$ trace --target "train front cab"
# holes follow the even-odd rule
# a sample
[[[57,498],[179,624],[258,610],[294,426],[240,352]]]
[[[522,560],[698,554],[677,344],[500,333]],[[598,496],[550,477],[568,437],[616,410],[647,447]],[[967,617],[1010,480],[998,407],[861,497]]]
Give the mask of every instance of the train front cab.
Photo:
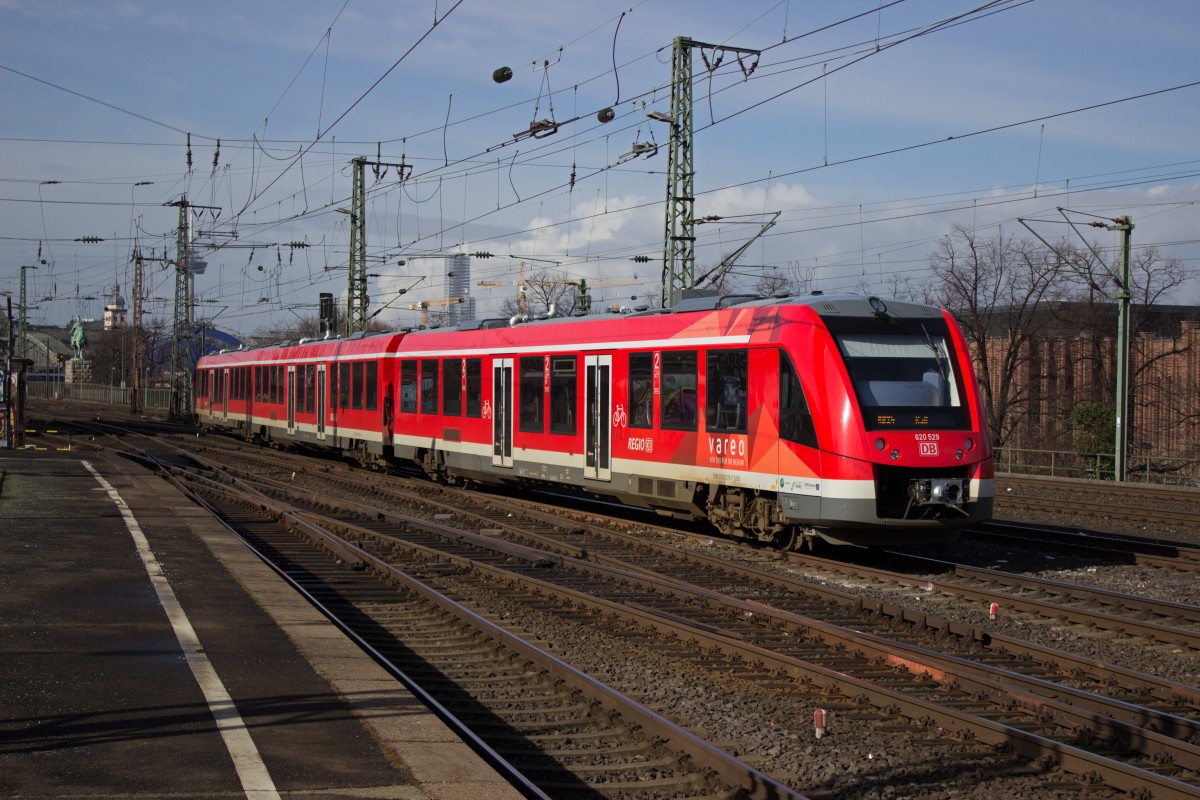
[[[780,492],[780,502],[786,515],[809,526],[820,537],[833,543],[882,544],[953,541],[962,527],[988,519],[992,512],[994,486],[991,446],[968,352],[951,317],[924,307],[893,303],[892,309],[868,314],[822,314],[829,335],[813,343],[824,364],[825,386],[816,388],[821,417],[821,484],[818,492]]]

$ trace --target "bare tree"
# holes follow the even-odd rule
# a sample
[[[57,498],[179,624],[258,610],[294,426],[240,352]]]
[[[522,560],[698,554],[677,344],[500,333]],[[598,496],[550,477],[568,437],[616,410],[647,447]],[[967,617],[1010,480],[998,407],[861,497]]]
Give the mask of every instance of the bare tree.
[[[568,316],[574,313],[578,298],[579,279],[562,272],[539,271],[534,273],[527,281],[527,302],[531,316],[548,313],[552,308],[556,316]]]
[[[1131,281],[1130,335],[1131,339],[1129,391],[1131,419],[1127,421],[1131,444],[1135,449],[1156,441],[1159,446],[1182,452],[1195,438],[1186,421],[1197,414],[1200,403],[1192,379],[1177,368],[1182,356],[1192,350],[1194,338],[1183,325],[1184,316],[1163,303],[1193,275],[1179,259],[1165,257],[1153,246],[1132,252],[1130,265]],[[1095,379],[1091,388],[1094,400],[1114,407],[1116,385],[1115,372],[1117,337],[1117,298],[1121,289],[1117,265],[1101,258],[1099,245],[1062,247],[1064,258],[1081,279],[1081,287],[1059,315],[1069,325],[1091,332],[1089,352],[1081,353]]]
[[[883,280],[883,284],[886,288],[886,294],[900,300],[928,305],[937,305],[943,302],[945,298],[940,296],[937,285],[926,279],[918,279],[898,273],[889,273]],[[866,286],[860,284],[861,291],[865,294],[869,293]]]
[[[798,284],[785,274],[776,271],[774,272],[764,272],[760,274],[753,286],[755,292],[764,297],[770,297],[780,294],[794,295],[800,292],[800,288]]]
[[[546,270],[540,270],[529,275],[525,280],[525,286],[517,288],[524,296],[524,313],[533,318],[549,313],[552,308],[556,316],[570,316],[575,312],[578,302],[579,279],[562,272],[553,272]],[[521,297],[506,298],[502,303],[500,309],[502,315],[510,318],[521,313]]]
[[[90,333],[86,354],[87,358],[91,363],[92,381],[99,384],[107,384],[120,385],[128,380],[127,374],[132,358],[130,343],[132,330],[124,327],[111,330],[98,331]]]
[[[302,316],[295,314],[291,317],[278,319],[256,329],[253,334],[254,338],[263,341],[276,342],[294,340],[305,338],[315,338],[320,336],[320,315],[313,313]]]
[[[968,228],[959,226],[942,239],[930,259],[930,268],[940,283],[935,290],[939,303],[956,313],[976,363],[981,390],[987,400],[988,422],[994,442],[999,446],[1008,442],[1031,407],[1030,374],[1037,371],[1033,343],[1040,338],[1048,317],[1038,311],[1044,303],[1059,299],[1063,291],[1061,261],[1051,253],[1029,241],[1000,233],[984,239]]]
[[[135,347],[142,347],[143,366],[150,385],[169,385],[169,374],[171,367],[173,325],[164,318],[155,316],[148,321],[140,331],[135,332]]]

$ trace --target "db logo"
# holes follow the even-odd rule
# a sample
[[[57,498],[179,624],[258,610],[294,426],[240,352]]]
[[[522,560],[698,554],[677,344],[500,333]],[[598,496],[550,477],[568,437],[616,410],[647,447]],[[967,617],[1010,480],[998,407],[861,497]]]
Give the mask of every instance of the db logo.
[[[919,452],[921,456],[928,457],[935,457],[939,455],[938,442],[924,441],[919,443]]]

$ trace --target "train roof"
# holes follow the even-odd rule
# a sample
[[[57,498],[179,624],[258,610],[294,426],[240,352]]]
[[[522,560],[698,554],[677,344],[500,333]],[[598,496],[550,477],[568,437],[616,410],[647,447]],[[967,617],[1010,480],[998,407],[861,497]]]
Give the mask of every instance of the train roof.
[[[201,365],[249,363],[260,361],[267,350],[272,358],[305,360],[326,357],[381,356],[400,352],[433,353],[440,349],[558,347],[565,345],[611,342],[665,341],[669,338],[702,339],[730,336],[746,341],[775,338],[774,330],[779,322],[816,322],[817,317],[868,317],[880,314],[906,319],[940,318],[943,312],[935,307],[882,298],[848,294],[829,295],[815,294],[785,297],[763,297],[755,295],[736,295],[689,297],[669,309],[527,320],[503,319],[470,320],[453,326],[408,330],[357,333],[345,338],[294,341],[224,353],[204,360]]]

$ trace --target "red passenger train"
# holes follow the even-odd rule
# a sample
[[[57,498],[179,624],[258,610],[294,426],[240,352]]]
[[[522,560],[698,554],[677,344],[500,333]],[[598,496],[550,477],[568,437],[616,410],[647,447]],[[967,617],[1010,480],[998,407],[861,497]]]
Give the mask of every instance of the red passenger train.
[[[437,481],[565,487],[675,516],[707,519],[722,532],[790,547],[815,536],[835,543],[880,544],[953,540],[962,526],[990,518],[994,491],[992,449],[967,347],[951,314],[936,308],[861,296],[814,296],[780,299],[733,297],[690,299],[667,311],[541,320],[514,325],[500,319],[429,330],[359,334],[343,339],[304,341],[221,353],[201,359],[195,377],[195,412],[201,423],[266,442],[303,444],[348,454],[369,465],[414,463]]]

